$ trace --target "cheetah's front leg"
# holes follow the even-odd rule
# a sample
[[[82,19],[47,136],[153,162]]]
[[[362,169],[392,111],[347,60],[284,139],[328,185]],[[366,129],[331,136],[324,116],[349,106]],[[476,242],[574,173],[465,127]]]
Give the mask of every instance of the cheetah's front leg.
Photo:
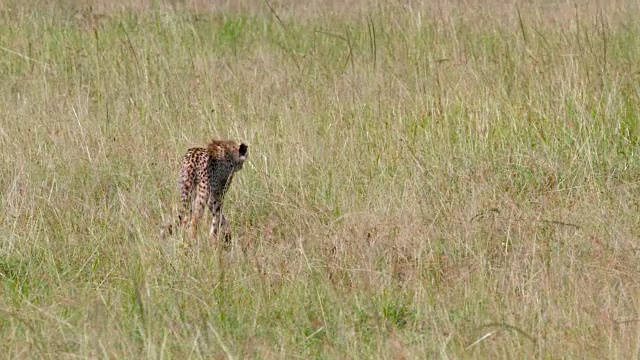
[[[212,211],[212,221],[210,230],[209,235],[209,240],[213,241],[221,228],[223,230],[223,234],[226,238],[228,235],[228,228],[227,221],[221,209],[221,203],[215,200],[211,200],[208,208]]]

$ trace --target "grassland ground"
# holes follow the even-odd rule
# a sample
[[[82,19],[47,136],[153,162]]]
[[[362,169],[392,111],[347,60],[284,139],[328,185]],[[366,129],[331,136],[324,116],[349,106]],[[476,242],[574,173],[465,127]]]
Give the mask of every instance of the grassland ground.
[[[635,1],[425,2],[371,1],[240,1],[231,6],[225,2],[7,1],[0,5],[0,352],[8,358],[585,358],[632,359],[640,354],[640,127],[640,5]],[[185,236],[160,237],[160,228],[172,220],[178,205],[177,172],[180,158],[189,146],[203,145],[212,138],[240,139],[249,143],[249,159],[232,184],[224,207],[234,235],[229,250],[201,243],[193,254],[179,250]]]

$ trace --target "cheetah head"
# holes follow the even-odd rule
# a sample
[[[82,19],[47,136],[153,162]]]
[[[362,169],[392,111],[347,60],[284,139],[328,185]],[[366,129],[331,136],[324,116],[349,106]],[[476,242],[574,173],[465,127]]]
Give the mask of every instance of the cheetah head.
[[[237,144],[237,142],[229,140],[214,140],[208,144],[207,149],[210,156],[217,161],[223,161],[227,164],[231,165],[233,171],[237,171],[241,170],[247,157],[248,145],[244,143]]]
[[[242,143],[238,146],[237,150],[237,154],[234,150],[233,158],[234,156],[234,162],[236,171],[241,170],[245,161],[247,157],[248,145],[244,143]]]

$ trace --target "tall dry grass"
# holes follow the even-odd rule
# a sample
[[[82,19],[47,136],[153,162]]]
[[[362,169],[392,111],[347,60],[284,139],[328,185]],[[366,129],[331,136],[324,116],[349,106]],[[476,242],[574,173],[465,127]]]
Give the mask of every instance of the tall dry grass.
[[[2,353],[11,358],[223,358],[637,358],[640,347],[638,239],[640,235],[638,140],[640,36],[636,1],[621,0],[610,2],[390,2],[108,2],[5,2],[0,13],[0,274],[0,327]],[[229,250],[203,244],[194,255],[180,251],[181,236],[161,239],[160,228],[173,217],[177,204],[177,166],[183,151],[215,137],[245,140],[250,144],[250,161],[235,178],[225,207],[235,235]]]

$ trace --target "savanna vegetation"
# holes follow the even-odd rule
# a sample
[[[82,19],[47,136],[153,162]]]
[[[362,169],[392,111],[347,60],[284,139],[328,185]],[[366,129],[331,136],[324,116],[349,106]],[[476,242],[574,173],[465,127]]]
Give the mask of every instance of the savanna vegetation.
[[[0,5],[0,347],[6,358],[287,358],[446,358],[634,359],[640,354],[640,104],[640,5],[636,0],[600,1],[247,1],[30,1],[5,0]],[[224,209],[234,232],[229,248],[200,241],[191,253],[183,250],[184,234],[161,236],[161,229],[173,220],[178,204],[177,173],[180,158],[190,146],[203,145],[213,137],[247,141],[250,157],[228,192]]]

